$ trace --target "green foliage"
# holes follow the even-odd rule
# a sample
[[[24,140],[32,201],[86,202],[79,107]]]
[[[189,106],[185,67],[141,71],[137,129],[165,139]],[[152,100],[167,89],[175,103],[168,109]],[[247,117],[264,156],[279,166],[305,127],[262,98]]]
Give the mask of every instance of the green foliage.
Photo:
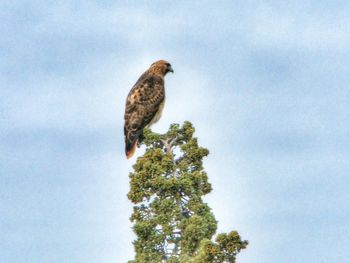
[[[210,241],[217,229],[217,221],[207,204],[203,202],[202,196],[209,193],[212,189],[206,173],[203,168],[203,158],[209,154],[208,150],[198,145],[197,138],[193,137],[194,128],[190,122],[185,122],[181,128],[178,124],[171,125],[169,131],[164,134],[157,134],[148,129],[144,130],[144,140],[139,144],[147,146],[145,154],[139,158],[134,166],[134,172],[130,173],[130,190],[127,197],[135,204],[131,220],[134,224],[133,229],[138,238],[133,242],[136,254],[134,259],[128,263],[164,262],[171,263],[180,263],[235,262],[235,255],[247,246],[247,241],[241,241],[240,236],[234,231],[227,234],[219,234],[214,242]]]

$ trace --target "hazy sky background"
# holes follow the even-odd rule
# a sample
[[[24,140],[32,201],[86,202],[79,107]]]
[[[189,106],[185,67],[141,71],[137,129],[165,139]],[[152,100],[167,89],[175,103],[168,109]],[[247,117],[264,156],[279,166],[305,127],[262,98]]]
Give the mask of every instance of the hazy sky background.
[[[195,125],[200,144],[212,151],[204,163],[214,190],[206,199],[219,221],[219,232],[237,229],[243,238],[250,241],[249,247],[238,256],[238,263],[325,262],[349,262],[350,218],[350,5],[348,1],[51,1],[0,1],[0,262],[13,263],[97,263],[122,263],[133,258],[133,235],[129,221],[132,205],[126,197],[129,187],[128,175],[135,160],[127,161],[124,156],[122,127],[125,97],[140,74],[154,61],[162,58],[172,62],[175,74],[166,76],[167,100],[162,119],[152,128],[158,132],[165,132],[171,123],[189,120]]]

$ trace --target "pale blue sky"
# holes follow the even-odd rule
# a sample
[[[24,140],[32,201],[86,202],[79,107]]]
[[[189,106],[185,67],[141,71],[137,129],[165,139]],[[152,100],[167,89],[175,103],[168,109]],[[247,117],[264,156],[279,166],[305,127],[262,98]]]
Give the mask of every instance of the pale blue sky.
[[[133,257],[133,236],[129,219],[132,207],[126,196],[128,189],[128,174],[135,159],[125,160],[122,130],[125,97],[140,74],[156,59],[166,59],[172,63],[175,73],[166,77],[167,99],[163,117],[153,129],[163,133],[171,123],[189,120],[194,123],[200,143],[212,152],[204,163],[214,190],[206,199],[219,221],[219,232],[237,229],[251,245],[238,256],[238,263],[323,262],[348,262],[350,257],[350,87],[350,4],[345,1],[82,1],[0,1],[0,262],[13,263],[81,263],[123,263]]]

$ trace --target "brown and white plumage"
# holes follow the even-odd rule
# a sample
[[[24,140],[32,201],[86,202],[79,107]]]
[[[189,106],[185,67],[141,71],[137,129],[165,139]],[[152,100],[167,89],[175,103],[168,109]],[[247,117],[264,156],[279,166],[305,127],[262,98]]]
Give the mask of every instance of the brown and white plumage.
[[[173,72],[171,65],[167,61],[159,60],[151,65],[149,69],[142,74],[127,96],[125,112],[124,118],[125,122],[124,126],[125,144],[125,152],[128,159],[131,158],[135,151],[137,144],[137,142],[145,127],[148,127],[159,120],[164,106],[165,99],[164,76],[169,72]]]

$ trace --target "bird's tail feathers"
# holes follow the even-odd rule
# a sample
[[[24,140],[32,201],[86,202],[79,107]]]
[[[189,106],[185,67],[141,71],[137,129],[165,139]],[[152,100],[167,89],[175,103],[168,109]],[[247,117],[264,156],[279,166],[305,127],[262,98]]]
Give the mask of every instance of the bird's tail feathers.
[[[125,150],[127,158],[128,159],[129,159],[134,155],[136,148],[138,139],[137,141],[137,139],[132,141],[127,140],[126,142],[126,146]]]

